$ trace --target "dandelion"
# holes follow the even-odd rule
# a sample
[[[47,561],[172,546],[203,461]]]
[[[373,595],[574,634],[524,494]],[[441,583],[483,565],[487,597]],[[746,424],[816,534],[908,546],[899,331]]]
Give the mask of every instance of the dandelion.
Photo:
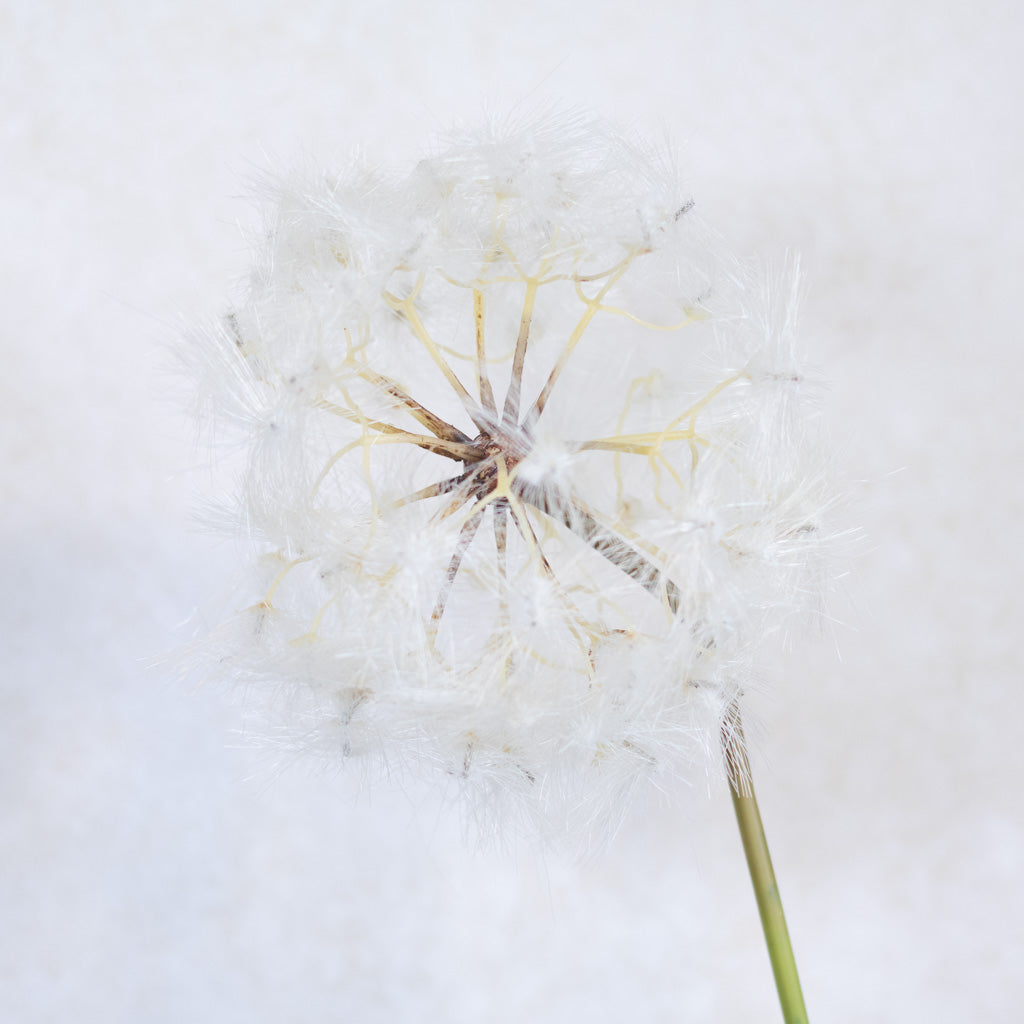
[[[243,459],[232,515],[257,548],[244,609],[214,631],[204,647],[221,672],[284,696],[302,744],[350,758],[434,768],[475,795],[477,809],[521,812],[543,834],[608,832],[637,784],[713,769],[724,753],[735,798],[751,800],[738,705],[764,637],[815,596],[828,492],[821,480],[812,422],[813,392],[794,347],[792,290],[773,288],[728,254],[702,224],[671,160],[595,119],[560,117],[455,134],[403,178],[355,164],[342,173],[296,175],[272,186],[266,229],[245,297],[195,348],[203,404],[235,428]]]

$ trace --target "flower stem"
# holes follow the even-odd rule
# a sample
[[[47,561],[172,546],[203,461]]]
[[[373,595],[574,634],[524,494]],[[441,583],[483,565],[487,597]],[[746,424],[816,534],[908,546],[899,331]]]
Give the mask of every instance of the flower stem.
[[[738,706],[733,703],[722,726],[722,741],[727,767],[731,795],[757,903],[781,1006],[786,1024],[807,1024],[808,1019],[784,913],[754,790]]]

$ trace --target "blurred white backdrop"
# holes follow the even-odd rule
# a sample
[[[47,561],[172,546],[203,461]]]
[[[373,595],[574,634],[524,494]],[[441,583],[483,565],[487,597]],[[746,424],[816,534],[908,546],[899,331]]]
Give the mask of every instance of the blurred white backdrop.
[[[826,408],[866,543],[832,608],[838,626],[781,654],[760,698],[754,768],[813,1021],[1017,1021],[1024,988],[1022,677],[1019,588],[1024,575],[1019,284],[1021,269],[1021,7],[1012,3],[643,2],[268,3],[262,0],[91,4],[0,2],[0,347],[0,1016],[12,1022],[533,1021],[777,1020],[774,989],[726,792],[694,792],[638,805],[610,850],[582,866],[523,847],[477,852],[463,846],[457,817],[409,784],[365,791],[345,772],[283,771],[238,743],[239,712],[217,691],[184,689],[150,661],[188,636],[184,621],[222,592],[234,554],[190,525],[199,452],[163,369],[179,323],[217,312],[247,259],[239,226],[251,220],[244,184],[255,173],[311,156],[327,164],[358,147],[388,162],[412,162],[453,119],[556,102],[584,105],[678,143],[702,214],[744,255],[801,252],[808,290],[802,330],[831,385]]]

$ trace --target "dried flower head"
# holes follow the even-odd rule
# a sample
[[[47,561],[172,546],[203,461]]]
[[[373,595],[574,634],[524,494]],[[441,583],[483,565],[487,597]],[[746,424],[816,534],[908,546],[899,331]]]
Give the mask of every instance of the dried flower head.
[[[807,386],[793,348],[791,291],[779,297],[725,253],[698,221],[671,160],[594,119],[563,118],[457,134],[401,181],[364,168],[288,179],[275,186],[266,231],[245,299],[198,345],[202,395],[242,432],[247,455],[235,512],[260,551],[246,608],[214,632],[206,647],[220,670],[287,695],[293,724],[308,745],[388,762],[428,761],[487,797],[508,795],[549,831],[565,822],[614,821],[635,781],[719,761],[718,735],[726,710],[751,672],[756,644],[808,587],[820,543],[819,517],[826,502],[808,429]]]

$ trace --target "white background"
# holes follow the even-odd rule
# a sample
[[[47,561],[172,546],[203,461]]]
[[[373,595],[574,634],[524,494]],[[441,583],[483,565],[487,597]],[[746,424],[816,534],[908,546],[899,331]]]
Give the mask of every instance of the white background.
[[[1011,2],[633,2],[326,2],[32,3],[0,3],[0,1018],[14,1022],[763,1021],[779,1014],[726,792],[703,790],[642,803],[609,851],[580,866],[511,842],[502,851],[465,848],[457,815],[411,784],[362,789],[345,771],[278,770],[236,737],[239,713],[222,693],[184,687],[151,662],[189,636],[184,621],[225,589],[235,553],[190,526],[200,454],[163,368],[180,323],[216,313],[247,261],[238,225],[252,219],[243,193],[252,174],[308,156],[330,163],[357,146],[389,162],[412,162],[454,118],[557,101],[584,105],[679,143],[701,212],[744,254],[801,253],[809,287],[802,332],[831,385],[826,408],[865,543],[831,608],[839,624],[780,655],[756,705],[755,771],[813,1021],[1016,1022],[1024,995],[1021,584],[1024,577],[1021,319],[1021,5]]]

